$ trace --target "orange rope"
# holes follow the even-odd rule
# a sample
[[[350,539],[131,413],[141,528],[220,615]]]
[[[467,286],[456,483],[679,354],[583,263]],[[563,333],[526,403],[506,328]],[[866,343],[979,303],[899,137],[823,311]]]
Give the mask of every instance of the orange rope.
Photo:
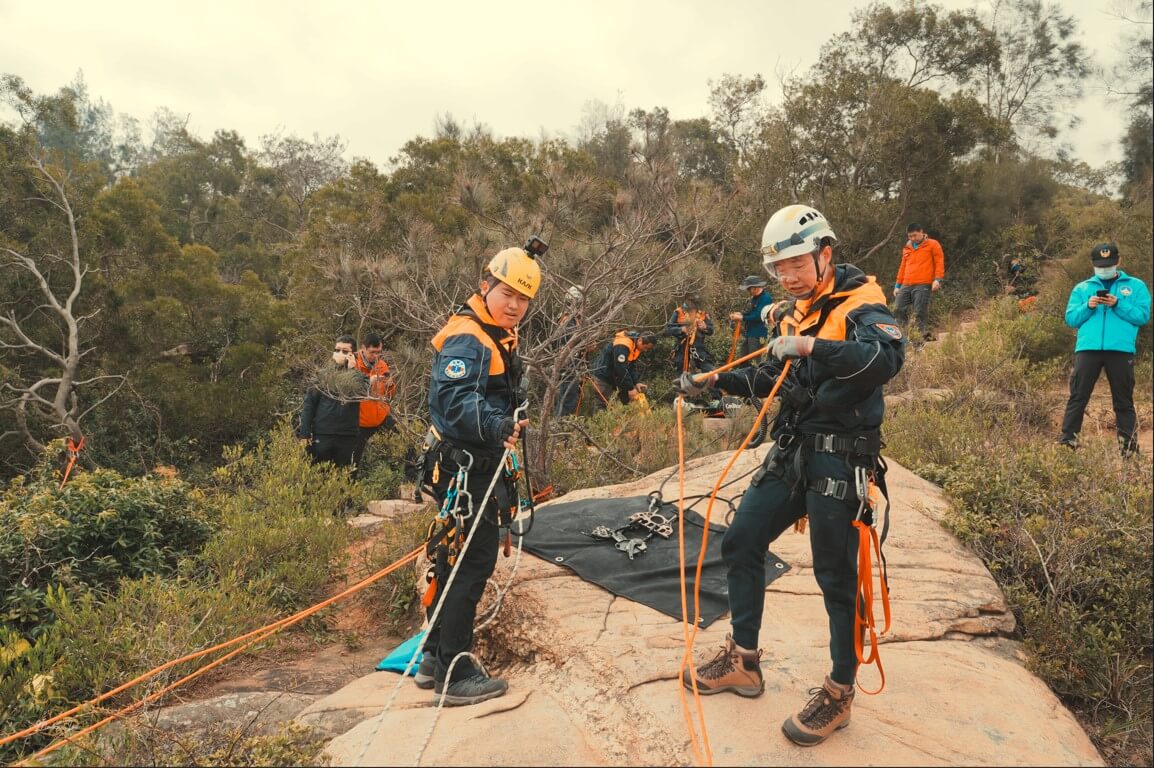
[[[675,405],[678,443],[679,493],[678,511],[679,574],[683,632],[685,645],[685,651],[680,669],[679,678],[683,675],[686,668],[692,666],[692,640],[688,623],[687,590],[685,572],[684,502],[685,458],[685,448],[682,398],[679,394]],[[685,686],[678,679],[678,687],[682,707],[694,752],[699,763],[711,765],[711,753],[695,672],[691,677],[692,692],[701,730],[704,748],[698,743],[697,736],[685,691]],[[695,584],[695,601],[697,596]]]
[[[883,606],[884,624],[881,635],[889,631],[891,620],[888,585],[881,563],[880,543],[875,527],[856,519],[853,523],[859,534],[859,549],[857,603],[855,610],[855,653],[860,666],[876,664],[880,677],[880,686],[875,690],[866,690],[858,680],[858,687],[863,693],[871,695],[882,692],[885,685],[885,674],[880,658],[873,608],[873,586],[871,552],[877,552],[879,567],[879,588]],[[870,650],[868,658],[863,654],[864,631],[868,631],[870,639]]]
[[[290,626],[363,589],[417,558],[424,549],[423,545],[393,563],[342,592],[296,614],[206,649],[192,653],[159,666],[118,687],[62,713],[13,734],[0,738],[0,747],[40,731],[91,706],[98,704],[176,665],[195,659],[255,637],[252,642],[193,673],[180,681],[127,707],[98,723],[53,744],[27,759],[34,759],[54,751],[69,741],[84,735],[129,711],[212,668],[284,628]]]
[[[683,625],[685,629],[685,649],[680,670],[682,675],[688,668],[696,703],[700,713],[700,703],[697,690],[696,675],[692,662],[693,647],[700,622],[700,585],[704,561],[707,551],[710,521],[714,503],[727,475],[756,432],[761,421],[766,418],[769,407],[792,365],[792,360],[787,360],[774,386],[766,398],[749,432],[732,456],[715,483],[711,492],[704,520],[700,550],[695,572],[694,595],[694,617],[692,629],[689,629],[686,595],[684,552],[684,438],[681,402],[682,398],[679,394],[677,406],[677,425],[679,452],[679,524],[680,574],[682,598]],[[708,766],[712,764],[707,735],[702,713],[701,725]],[[684,695],[684,686],[681,686],[683,706],[688,707]],[[690,720],[691,738],[694,736]],[[741,360],[727,365],[740,364]],[[717,371],[711,371],[706,376],[711,375]],[[686,709],[687,721],[689,715]]]
[[[589,379],[589,383],[594,392],[595,392],[602,401],[606,407],[609,407],[609,401],[601,392],[594,381],[590,377],[586,377]]]
[[[695,383],[699,383],[716,374],[722,373],[737,367],[746,362],[754,359],[763,355],[767,352],[768,347],[766,346],[723,365],[704,373],[696,374],[692,377]]]
[[[736,353],[738,340],[742,326],[741,320],[739,320],[735,323],[730,353],[727,358],[726,365],[732,362]]]
[[[70,456],[69,462],[63,475],[60,487],[62,489],[67,481],[78,459],[79,452],[84,446],[86,437],[82,436],[78,444],[73,439],[70,435],[68,439],[68,449]]]

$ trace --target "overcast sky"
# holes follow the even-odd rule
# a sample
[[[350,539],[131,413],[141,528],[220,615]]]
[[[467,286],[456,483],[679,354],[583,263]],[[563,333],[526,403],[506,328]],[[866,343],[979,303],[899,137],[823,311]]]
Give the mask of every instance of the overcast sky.
[[[772,83],[778,71],[803,71],[815,62],[822,42],[849,27],[851,10],[866,3],[834,0],[573,0],[565,4],[543,0],[352,2],[346,0],[170,3],[157,0],[0,0],[0,73],[18,74],[38,93],[54,92],[82,70],[91,95],[144,122],[161,106],[190,117],[191,130],[206,139],[215,129],[235,129],[255,148],[261,135],[278,131],[303,137],[341,135],[348,144],[347,154],[385,164],[409,138],[432,135],[436,115],[449,113],[464,125],[481,122],[500,136],[574,136],[587,102],[622,103],[626,109],[665,106],[675,120],[706,116],[709,82],[725,74],[762,75]],[[1122,107],[1108,105],[1093,79],[1076,111],[1083,124],[1065,136],[1078,157],[1095,166],[1118,159],[1125,120]],[[1079,20],[1082,43],[1107,67],[1116,59],[1126,25],[1116,18],[1117,0],[1060,0],[1060,5]],[[948,8],[986,8],[972,0],[940,0]]]

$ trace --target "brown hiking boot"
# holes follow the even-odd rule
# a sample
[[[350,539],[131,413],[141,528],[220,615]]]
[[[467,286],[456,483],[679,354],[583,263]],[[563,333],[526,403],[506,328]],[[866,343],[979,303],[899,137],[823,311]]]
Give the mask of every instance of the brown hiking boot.
[[[837,683],[827,676],[822,687],[811,689],[812,698],[797,715],[792,716],[783,723],[782,730],[791,741],[802,746],[812,746],[820,743],[836,730],[843,728],[849,724],[854,693],[854,686]]]
[[[695,677],[698,692],[703,695],[710,695],[726,691],[732,691],[744,697],[756,697],[764,692],[764,682],[760,666],[761,650],[748,653],[738,651],[731,635],[727,635],[725,645],[714,658],[697,667]],[[689,670],[683,670],[682,677],[683,685],[692,691],[693,679]]]

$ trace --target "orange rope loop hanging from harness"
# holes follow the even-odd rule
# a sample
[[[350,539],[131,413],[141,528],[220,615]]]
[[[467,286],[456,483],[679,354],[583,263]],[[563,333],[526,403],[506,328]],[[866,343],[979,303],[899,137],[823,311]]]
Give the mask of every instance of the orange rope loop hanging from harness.
[[[888,586],[880,544],[873,515],[879,508],[879,490],[871,478],[866,483],[857,519],[852,522],[858,533],[858,576],[854,640],[856,657],[860,667],[876,663],[880,679],[879,687],[875,690],[866,690],[858,680],[858,688],[865,694],[872,695],[880,693],[885,687],[885,675],[878,648],[878,636],[873,610],[874,595],[872,554],[876,554],[878,565],[879,591],[882,600],[884,624],[880,634],[884,634],[890,630],[891,617]],[[866,657],[863,645],[866,631],[869,635],[869,653]],[[871,511],[868,521],[863,519],[865,510]]]
[[[79,451],[84,447],[85,441],[85,437],[81,436],[79,443],[75,442],[70,435],[68,441],[69,462],[65,470],[61,481],[60,488],[62,489],[67,481],[78,459]]]

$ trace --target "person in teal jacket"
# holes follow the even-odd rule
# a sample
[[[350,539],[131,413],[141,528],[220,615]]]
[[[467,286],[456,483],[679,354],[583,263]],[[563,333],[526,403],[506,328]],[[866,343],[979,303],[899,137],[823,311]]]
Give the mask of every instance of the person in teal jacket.
[[[756,275],[749,275],[739,286],[748,292],[750,297],[748,307],[744,312],[730,312],[729,319],[734,322],[741,322],[742,340],[739,356],[745,356],[765,346],[768,334],[767,326],[762,315],[768,307],[774,303],[773,297],[766,289],[766,280]],[[747,363],[746,366],[752,367],[752,363]]]
[[[1058,443],[1076,449],[1086,406],[1103,367],[1110,387],[1118,438],[1123,456],[1132,456],[1138,452],[1136,429],[1137,421],[1133,400],[1135,381],[1134,362],[1138,329],[1150,320],[1151,296],[1144,282],[1117,269],[1121,260],[1117,244],[1101,243],[1090,250],[1095,276],[1077,284],[1071,292],[1065,315],[1066,324],[1077,330],[1074,367],[1070,380],[1070,394],[1066,407]]]

